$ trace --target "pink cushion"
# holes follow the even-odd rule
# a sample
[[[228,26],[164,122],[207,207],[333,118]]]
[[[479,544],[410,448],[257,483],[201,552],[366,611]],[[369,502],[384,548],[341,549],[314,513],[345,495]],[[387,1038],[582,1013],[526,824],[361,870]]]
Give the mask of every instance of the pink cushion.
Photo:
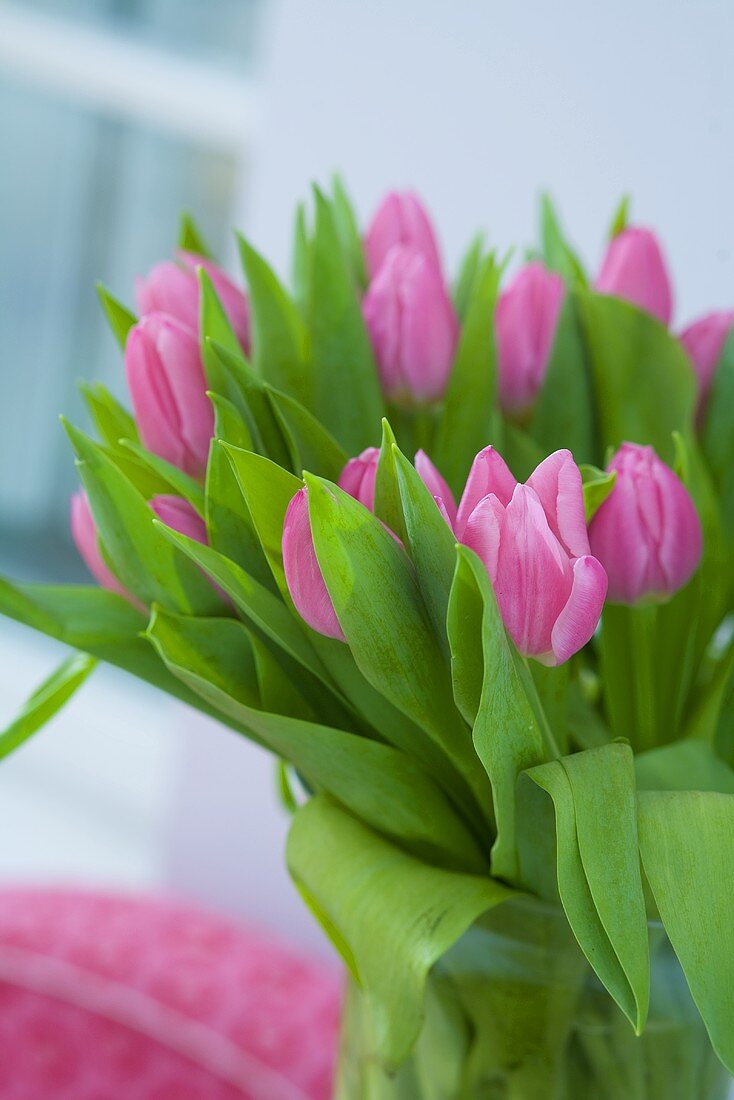
[[[188,905],[159,900],[52,889],[0,890],[0,1096],[5,1100],[257,1100],[329,1100],[340,1002],[340,976],[336,971],[307,960],[266,935]]]

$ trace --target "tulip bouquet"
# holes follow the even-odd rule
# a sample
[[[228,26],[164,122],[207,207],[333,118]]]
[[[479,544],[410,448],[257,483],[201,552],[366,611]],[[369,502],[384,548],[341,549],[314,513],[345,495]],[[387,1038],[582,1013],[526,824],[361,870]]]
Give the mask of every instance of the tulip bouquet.
[[[79,650],[34,696],[0,740],[1,753],[14,748],[66,700],[99,659],[124,668],[273,750],[292,823],[286,859],[297,886],[351,972],[335,1094],[344,1100],[490,1098],[722,1098],[734,1063],[734,751],[734,313],[712,313],[679,334],[671,328],[671,280],[654,234],[627,224],[626,204],[616,215],[599,275],[591,281],[544,199],[540,243],[514,271],[477,237],[449,286],[430,219],[414,194],[390,194],[362,233],[340,181],[297,216],[292,292],[245,239],[239,241],[247,295],[215,264],[191,220],[185,219],[176,260],[159,264],[135,286],[139,318],[101,288],[102,304],[123,350],[132,414],[99,384],[82,387],[98,438],[66,424],[83,486],[71,507],[72,535],[97,585],[62,587],[0,583],[0,610]]]

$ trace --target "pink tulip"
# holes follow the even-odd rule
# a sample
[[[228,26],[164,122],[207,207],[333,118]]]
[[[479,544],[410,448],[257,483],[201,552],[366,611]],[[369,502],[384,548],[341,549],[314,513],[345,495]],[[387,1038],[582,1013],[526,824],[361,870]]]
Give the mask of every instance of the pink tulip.
[[[346,640],[338,620],[317,559],[309,520],[307,488],[303,487],[297,492],[289,503],[284,520],[282,543],[283,562],[286,580],[290,594],[296,609],[306,623],[319,633],[342,641]]]
[[[458,322],[439,268],[436,263],[414,248],[396,244],[389,252],[370,285],[363,301],[363,312],[386,395],[394,399],[412,398],[421,401],[438,399],[444,391],[451,369],[459,331]]]
[[[687,583],[698,566],[702,551],[702,534],[700,520],[690,495],[677,475],[659,459],[651,447],[625,442],[607,467],[617,474],[613,489],[592,520],[590,534],[592,552],[603,563],[609,578],[609,597],[612,602],[631,605],[664,601]]]
[[[606,595],[607,579],[601,563],[590,554],[585,519],[581,475],[569,451],[558,451],[548,457],[536,469],[526,484],[518,484],[494,448],[486,448],[475,459],[459,510],[457,528],[462,528],[459,538],[479,555],[490,576],[502,619],[519,652],[549,666],[563,663],[588,642],[596,628]]]
[[[87,495],[82,489],[72,495],[70,507],[70,525],[72,537],[78,551],[90,572],[100,586],[114,592],[137,605],[137,602],[125,588],[111,570],[102,556],[96,527]]]
[[[157,517],[170,528],[204,545],[208,545],[208,535],[205,522],[198,514],[190,503],[183,498],[175,495],[159,494],[152,498],[149,503],[151,508]]]
[[[378,448],[372,447],[366,449],[358,456],[348,461],[339,478],[338,485],[370,510],[374,512],[375,486],[380,452]],[[447,483],[425,452],[419,449],[415,457],[415,468],[430,491],[452,529],[456,514],[456,506],[453,495]]]
[[[394,245],[408,246],[422,253],[437,269],[441,269],[440,255],[434,231],[427,213],[417,196],[412,191],[400,192],[391,192],[383,199],[368,228],[365,237],[365,249],[369,278],[374,277]]]
[[[564,284],[561,276],[548,270],[540,262],[531,262],[521,269],[510,284],[499,296],[495,317],[499,370],[499,393],[501,406],[508,412],[521,412],[531,405],[545,377],[564,295]]]
[[[196,271],[197,267],[203,267],[210,277],[234,331],[245,352],[249,352],[250,340],[250,317],[247,297],[217,265],[197,254],[183,251],[178,253],[178,262],[166,261],[156,264],[146,277],[137,277],[135,284],[136,300],[140,314],[159,313],[169,314],[194,332],[199,332],[200,291]]]
[[[202,477],[206,469],[210,442],[214,428],[213,410],[206,394],[207,384],[200,357],[198,340],[192,331],[173,318],[161,313],[152,313],[147,315],[130,330],[125,351],[126,373],[136,419],[142,441],[149,450],[170,462],[194,477]]]
[[[596,291],[624,299],[653,315],[665,325],[669,325],[672,317],[672,289],[665,259],[656,236],[650,230],[637,227],[628,227],[610,241],[595,285]]]
[[[699,395],[698,408],[700,413],[705,405],[722,351],[727,338],[734,324],[734,311],[715,311],[707,314],[691,324],[680,334],[680,340],[692,363],[698,380]]]

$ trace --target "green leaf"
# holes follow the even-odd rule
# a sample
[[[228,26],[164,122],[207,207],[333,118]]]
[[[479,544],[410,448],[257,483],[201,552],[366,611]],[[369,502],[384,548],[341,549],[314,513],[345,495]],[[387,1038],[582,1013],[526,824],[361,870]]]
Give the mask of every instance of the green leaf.
[[[206,478],[206,520],[209,543],[217,551],[236,562],[258,582],[272,591],[277,591],[277,586],[245,500],[225,449],[220,440],[212,440]]]
[[[491,879],[458,874],[427,865],[402,852],[322,796],[313,799],[298,811],[292,823],[287,849],[288,866],[295,883],[342,954],[362,989],[373,1022],[377,1058],[393,1070],[409,1055],[422,1024],[425,981],[431,967],[482,913],[511,897],[511,891]]]
[[[315,387],[313,411],[349,454],[356,454],[375,442],[383,412],[383,405],[378,376],[356,289],[339,238],[332,209],[323,195],[315,188],[316,219],[314,235],[309,252],[308,297],[308,315],[311,332]]]
[[[335,173],[332,177],[332,209],[338,233],[349,262],[356,285],[362,290],[367,286],[368,280],[363,243],[354,209],[340,176]]]
[[[120,347],[124,350],[129,331],[137,322],[137,317],[117,300],[102,283],[97,283],[96,287],[99,298],[111,329]]]
[[[196,567],[155,528],[153,512],[144,498],[118,468],[112,458],[97,444],[72,426],[65,424],[67,431],[77,456],[77,466],[88,497],[100,538],[114,571],[126,589],[146,604],[157,602],[178,611],[205,614],[223,610],[221,600]]]
[[[453,299],[455,308],[460,321],[464,320],[481,267],[485,252],[486,244],[486,238],[484,233],[480,232],[472,240],[460,264],[459,271],[453,290]]]
[[[167,491],[186,500],[203,519],[205,512],[205,502],[204,491],[199,483],[177,467],[147,450],[132,439],[120,439],[120,446],[132,454],[147,469],[155,476],[167,483]]]
[[[117,447],[121,438],[133,440],[139,443],[139,437],[136,424],[132,416],[100,382],[90,384],[82,381],[79,387],[84,398],[96,428],[103,440],[112,448]]]
[[[701,437],[702,448],[712,476],[718,497],[723,525],[729,547],[734,543],[734,433],[731,429],[731,418],[730,411],[734,406],[734,328],[727,337],[716,368],[707,404]]]
[[[548,759],[555,746],[545,744],[543,733],[528,695],[532,682],[507,636],[485,568],[473,552],[461,545],[457,550],[456,577],[449,621],[454,678],[469,706],[473,706],[477,693],[478,673],[477,652],[482,654],[480,697],[472,732],[473,743],[491,783],[497,836],[492,849],[492,871],[495,876],[511,882],[519,880],[519,868],[516,841],[516,780],[521,772]],[[463,617],[475,627],[481,622],[479,635],[462,636]],[[463,660],[468,660],[467,672],[458,667]],[[470,602],[474,605],[468,613],[462,611]]]
[[[292,260],[292,282],[296,301],[302,311],[306,308],[308,299],[309,271],[310,264],[309,255],[310,246],[305,204],[301,202],[297,207],[294,228],[293,255]]]
[[[734,771],[717,756],[710,745],[701,741],[684,740],[640,754],[635,757],[635,767],[638,790],[684,791],[697,790],[734,794]]]
[[[601,505],[611,492],[616,480],[616,471],[607,472],[592,465],[582,464],[580,468],[582,479],[585,514],[587,525],[591,521]]]
[[[244,353],[242,348],[219,298],[211,278],[203,267],[198,267],[197,274],[199,285],[200,335],[202,359],[210,388],[223,396],[230,396],[228,377],[222,374],[220,357],[216,355],[213,345],[218,345],[236,359],[244,362]]]
[[[664,462],[672,463],[674,456],[673,431],[690,434],[695,397],[695,382],[692,368],[678,340],[656,319],[623,300],[585,292],[577,295],[593,380],[601,453],[608,447],[617,448],[623,440],[652,445]]]
[[[596,454],[596,434],[595,415],[590,378],[574,294],[567,290],[558,322],[544,381],[536,401],[529,430],[545,455],[561,448],[569,448],[578,463],[593,461],[601,456]]]
[[[408,558],[379,520],[341,489],[308,474],[306,480],[309,491],[309,513],[317,558],[338,618],[355,660],[365,678],[395,706],[420,726],[448,757],[475,792],[479,806],[489,806],[488,786],[472,749],[466,726],[454,707],[448,668],[432,628]]]
[[[474,281],[445,398],[444,414],[439,427],[432,457],[457,496],[461,492],[473,459],[478,451],[491,442],[501,444],[499,419],[496,397],[496,352],[494,332],[494,313],[501,272],[493,254],[484,260]]]
[[[716,1052],[730,1072],[734,1072],[734,1007],[732,1003],[734,984],[734,925],[731,919],[731,885],[734,880],[734,796],[727,794],[693,791],[649,792],[639,794],[638,827],[643,866],[664,925],[683,970]]]
[[[612,240],[626,229],[629,218],[629,210],[631,201],[631,197],[627,194],[622,196],[613,216],[609,229],[608,238]]]
[[[383,417],[382,426],[382,439],[375,479],[374,512],[404,544],[408,539],[397,473],[395,436],[388,420]]]
[[[207,345],[210,355],[210,364],[217,363],[216,369],[227,400],[235,406],[244,420],[252,438],[255,449],[285,467],[289,466],[290,458],[288,448],[268,397],[265,384],[252,370],[242,355],[234,353],[217,343],[209,341]]]
[[[178,244],[179,248],[210,260],[214,258],[212,253],[205,242],[196,225],[193,216],[187,212],[183,212],[180,221]]]
[[[290,452],[292,469],[299,472],[306,469],[332,480],[337,481],[348,459],[347,454],[334,438],[308,410],[294,398],[268,386],[266,392],[276,420]]]
[[[249,289],[252,319],[252,342],[255,370],[274,387],[284,391],[307,405],[312,400],[313,388],[312,366],[308,358],[308,335],[298,310],[266,261],[249,244],[243,237],[238,235],[239,250]]]
[[[26,701],[17,717],[0,732],[0,760],[14,751],[51,719],[68,701],[87,678],[96,666],[96,659],[82,653],[76,653],[65,660]]]
[[[583,287],[588,285],[588,279],[581,262],[566,240],[561,228],[559,220],[550,196],[545,193],[541,198],[541,227],[542,257],[547,267],[561,274],[570,286],[577,285]]]
[[[214,409],[215,417],[215,423],[214,438],[232,444],[241,449],[254,450],[254,442],[250,428],[239,410],[234,403],[218,394],[210,390],[207,394]]]
[[[283,567],[282,554],[282,537],[285,514],[291,499],[302,487],[302,481],[265,457],[224,444],[223,448],[229,460],[245,500],[256,532],[279,590],[290,600]]]
[[[602,982],[639,1034],[645,1023],[649,994],[648,933],[638,854],[633,759],[630,747],[617,743],[562,758],[528,771],[521,779],[521,798],[529,795],[527,784],[533,782],[550,797],[555,816],[557,882],[561,901],[576,939]],[[541,819],[531,814],[532,800],[520,805],[529,827],[521,832],[522,869],[530,868],[531,878],[537,855],[531,848],[538,840],[532,827]]]

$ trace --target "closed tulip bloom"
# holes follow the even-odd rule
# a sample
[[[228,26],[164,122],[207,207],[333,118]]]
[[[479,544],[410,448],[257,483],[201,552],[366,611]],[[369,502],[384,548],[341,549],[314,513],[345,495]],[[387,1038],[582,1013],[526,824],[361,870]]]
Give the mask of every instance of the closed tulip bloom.
[[[673,305],[671,282],[661,247],[654,233],[648,229],[637,227],[629,227],[621,232],[610,241],[595,285],[596,291],[624,299],[651,314],[667,326],[671,323]]]
[[[339,623],[318,562],[314,545],[309,518],[307,489],[304,487],[297,492],[289,503],[284,520],[282,546],[284,573],[290,594],[296,609],[307,624],[322,635],[345,641],[345,637]]]
[[[90,572],[100,586],[118,594],[131,602],[136,603],[131,596],[111,570],[103,558],[100,547],[98,534],[87,495],[82,489],[72,495],[70,506],[70,527],[73,540],[79,553]]]
[[[507,288],[500,294],[496,310],[495,319],[499,372],[499,398],[503,409],[508,412],[517,412],[527,409],[533,402],[544,380],[555,336],[564,294],[564,284],[561,276],[548,270],[540,262],[531,262],[521,269]]]
[[[609,598],[612,602],[630,605],[665,601],[688,582],[698,566],[702,551],[702,534],[700,520],[688,491],[672,469],[662,462],[651,447],[625,442],[607,467],[617,473],[614,487],[593,518],[590,528],[591,550],[605,567],[609,580]]]
[[[419,401],[435,400],[442,395],[450,374],[459,331],[458,321],[439,268],[436,263],[414,248],[398,245],[391,249],[369,287],[363,301],[363,314],[370,337],[385,394],[394,400],[409,397]]]
[[[248,353],[250,344],[250,317],[247,297],[217,265],[197,254],[181,251],[178,255],[179,262],[165,261],[156,264],[145,277],[138,277],[135,282],[136,299],[139,311],[143,315],[151,313],[165,313],[175,318],[194,332],[199,332],[200,292],[196,270],[199,266],[204,268],[209,275],[231,325],[243,349]]]
[[[198,514],[190,503],[183,498],[175,495],[161,494],[155,496],[150,500],[149,505],[157,517],[167,526],[180,533],[204,545],[208,545],[208,536],[205,522]]]
[[[191,330],[170,316],[160,313],[150,313],[133,327],[128,336],[125,352],[126,374],[136,420],[142,441],[148,449],[194,477],[202,477],[206,469],[210,442],[214,428],[213,410],[206,394],[207,385],[200,357],[198,340]]]
[[[338,486],[370,510],[374,512],[375,490],[376,478],[380,452],[378,448],[369,447],[358,456],[348,461],[339,477]],[[419,450],[415,457],[415,467],[452,527],[456,516],[456,506],[453,495],[447,483],[431,460],[423,450]]]
[[[710,390],[716,368],[728,335],[734,325],[734,310],[711,312],[689,325],[680,335],[680,340],[692,363],[697,377],[699,396],[699,411],[704,406]]]
[[[560,665],[589,641],[599,621],[607,589],[606,573],[598,560],[590,554],[585,519],[581,475],[569,451],[557,451],[540,464],[525,484],[518,484],[497,452],[488,447],[476,457],[460,507],[457,527],[464,528],[458,538],[477,553],[487,569],[504,623],[519,652],[546,665]]]
[[[399,192],[395,191],[389,193],[382,201],[367,230],[364,242],[369,279],[374,277],[393,246],[398,245],[408,246],[421,253],[440,270],[441,266],[440,256],[435,234],[426,210],[416,195],[409,191]]]

